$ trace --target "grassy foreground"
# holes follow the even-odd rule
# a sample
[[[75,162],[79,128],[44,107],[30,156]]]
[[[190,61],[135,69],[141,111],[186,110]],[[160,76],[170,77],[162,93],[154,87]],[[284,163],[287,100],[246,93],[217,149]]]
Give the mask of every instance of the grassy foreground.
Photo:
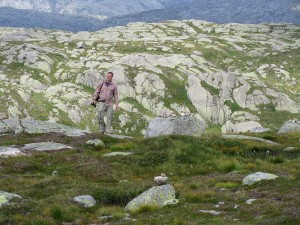
[[[17,199],[13,204],[5,206],[0,209],[0,224],[25,224],[29,225],[58,224],[178,224],[300,224],[300,133],[285,135],[264,134],[256,135],[283,144],[279,146],[272,146],[252,141],[234,140],[224,140],[220,136],[208,135],[199,138],[183,136],[167,136],[149,139],[118,140],[109,137],[92,134],[79,138],[68,137],[56,134],[36,135],[21,134],[0,137],[0,146],[7,145],[21,145],[27,143],[43,141],[54,141],[67,144],[75,149],[49,153],[33,153],[29,156],[22,156],[6,158],[0,158],[0,190],[22,195],[22,199]],[[153,185],[153,177],[162,172],[166,173],[169,178],[169,182],[173,185],[180,203],[174,206],[169,206],[161,209],[151,208],[145,208],[129,216],[135,220],[124,220],[126,213],[123,208],[129,201]],[[249,187],[242,186],[242,179],[247,175],[257,171],[273,173],[280,177],[276,180],[261,182]],[[72,202],[73,196],[91,194],[97,200],[97,206],[86,210]],[[85,142],[90,139],[99,138],[105,142],[107,148],[99,149],[87,146]],[[113,151],[130,151],[135,153],[129,156],[106,157],[102,155]],[[198,210],[215,210],[223,213],[216,216],[198,212]],[[295,150],[287,152],[282,150],[288,146],[299,147]],[[258,199],[250,205],[244,202],[251,198]],[[112,215],[110,219],[101,219],[100,216]],[[220,202],[224,202],[218,209],[214,206]],[[57,175],[52,175],[53,171],[57,171]]]

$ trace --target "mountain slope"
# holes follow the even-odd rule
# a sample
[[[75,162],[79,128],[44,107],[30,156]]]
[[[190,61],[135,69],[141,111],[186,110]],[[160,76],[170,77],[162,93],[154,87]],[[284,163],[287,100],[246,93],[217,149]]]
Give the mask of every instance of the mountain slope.
[[[153,10],[132,15],[116,17],[101,22],[103,28],[114,26],[125,25],[130,22],[159,22],[167,20],[176,20],[197,19],[220,23],[240,23],[251,24],[281,22],[291,23],[300,25],[300,12],[297,8],[300,4],[298,0],[278,0],[270,1],[252,0],[248,1],[242,0],[237,3],[235,0],[228,0],[224,1],[220,0],[212,0],[210,1],[195,1],[191,4],[184,6],[168,9]]]
[[[173,5],[186,3],[192,0],[178,0],[174,1],[166,0],[150,0],[152,1],[132,0],[123,1],[117,0],[90,0],[86,1],[74,0],[67,1],[63,0],[18,0],[17,1],[1,0],[0,3],[0,7],[12,7],[17,9],[21,9],[32,10],[39,12],[46,12],[56,14],[73,15],[86,16],[90,16],[103,18],[116,16],[135,13],[155,9],[159,9]]]
[[[222,125],[224,131],[228,131],[237,123],[257,124],[276,129],[288,118],[299,118],[299,92],[300,30],[298,26],[279,24],[252,25],[232,24],[217,24],[196,20],[172,21],[154,24],[134,23],[124,27],[116,27],[91,33],[81,32],[75,34],[71,32],[25,29],[1,28],[0,37],[0,76],[1,106],[0,111],[4,117],[32,117],[36,119],[56,121],[86,129],[97,130],[96,111],[89,104],[92,93],[102,76],[109,70],[115,73],[115,82],[119,85],[121,111],[117,113],[114,122],[114,127],[117,132],[132,134],[144,133],[149,120],[162,112],[179,114],[183,111],[192,113],[196,117],[218,127],[219,132]],[[82,49],[76,46],[82,42],[86,42],[86,48]]]
[[[227,23],[231,22],[253,24],[268,22],[286,22],[300,25],[300,5],[298,0],[275,0],[271,1],[249,0],[241,0],[237,5],[235,0],[226,0],[225,2],[220,0],[204,1],[179,0],[172,3],[168,0],[151,2],[153,1],[123,1],[118,5],[119,1],[90,1],[80,2],[76,1],[56,3],[55,7],[45,0],[32,3],[25,1],[22,5],[20,2],[2,1],[2,6],[11,6],[16,8],[0,7],[0,25],[4,26],[34,28],[57,29],[64,29],[72,31],[78,31],[83,30],[94,31],[114,26],[126,25],[131,22],[159,22],[167,20],[198,19],[220,23]],[[56,6],[63,3],[66,5]]]

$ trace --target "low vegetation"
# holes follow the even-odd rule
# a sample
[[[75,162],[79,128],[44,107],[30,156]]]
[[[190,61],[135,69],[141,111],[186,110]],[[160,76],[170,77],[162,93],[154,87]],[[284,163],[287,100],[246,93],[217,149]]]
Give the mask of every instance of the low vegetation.
[[[256,135],[282,144],[275,147],[252,141],[223,139],[219,136],[211,134],[200,137],[176,136],[165,136],[156,138],[124,140],[114,139],[107,136],[100,136],[107,147],[101,148],[86,146],[85,141],[99,137],[98,133],[79,138],[74,138],[55,134],[35,135],[24,134],[0,136],[0,145],[18,145],[41,141],[54,141],[73,146],[72,150],[53,152],[35,152],[30,155],[5,158],[0,158],[1,179],[0,190],[21,195],[23,199],[17,199],[11,204],[2,207],[0,211],[0,224],[26,224],[30,225],[45,224],[153,224],[300,224],[300,207],[299,203],[300,195],[300,150],[299,133],[278,136],[273,133]],[[151,206],[142,208],[128,217],[124,209],[125,205],[136,196],[154,185],[153,177],[163,172],[166,173],[175,189],[179,204],[158,209]],[[248,187],[242,185],[242,180],[246,175],[258,171],[276,174],[280,177],[275,180],[261,182]],[[85,209],[71,201],[74,196],[87,194],[92,195],[98,203],[95,207]],[[113,151],[130,151],[134,154],[127,156],[106,157],[102,155]],[[198,210],[215,210],[223,213],[216,216],[198,212]],[[293,146],[298,148],[292,151],[283,151],[288,146]],[[258,199],[250,205],[244,203],[251,198]]]

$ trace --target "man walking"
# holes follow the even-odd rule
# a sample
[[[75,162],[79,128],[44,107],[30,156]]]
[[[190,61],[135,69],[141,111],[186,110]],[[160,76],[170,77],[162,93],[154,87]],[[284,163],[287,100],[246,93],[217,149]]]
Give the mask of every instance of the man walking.
[[[113,99],[115,100],[116,108],[116,112],[118,109],[118,93],[117,86],[112,82],[113,74],[114,73],[108,71],[107,76],[105,81],[101,81],[97,87],[93,95],[93,97],[92,104],[96,104],[98,100],[99,104],[99,109],[98,116],[100,133],[104,134],[104,132],[109,134],[112,133],[111,122],[112,124],[113,112],[114,112],[113,107]],[[105,125],[104,121],[104,116],[105,112],[107,115],[107,120]]]

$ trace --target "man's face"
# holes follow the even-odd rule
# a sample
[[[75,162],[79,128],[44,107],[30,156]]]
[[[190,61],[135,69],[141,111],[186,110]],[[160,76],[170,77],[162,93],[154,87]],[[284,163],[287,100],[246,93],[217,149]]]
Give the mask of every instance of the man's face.
[[[113,78],[112,74],[108,73],[107,76],[107,81],[110,82],[112,81],[112,76]]]

